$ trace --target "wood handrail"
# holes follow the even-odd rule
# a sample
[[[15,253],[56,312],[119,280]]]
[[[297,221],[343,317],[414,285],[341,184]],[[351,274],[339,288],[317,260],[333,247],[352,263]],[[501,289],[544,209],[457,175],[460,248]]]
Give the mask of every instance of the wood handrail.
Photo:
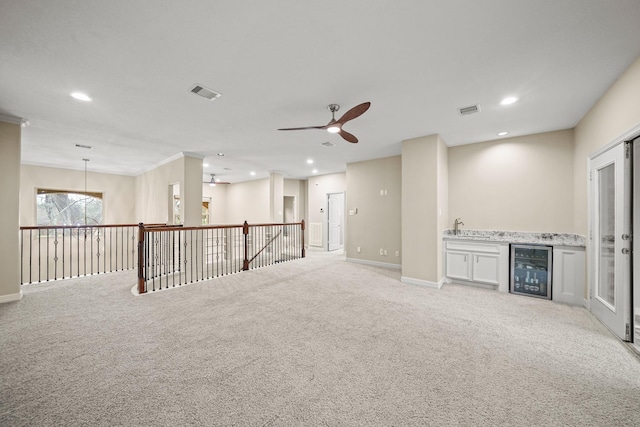
[[[104,228],[127,227],[138,227],[140,224],[97,224],[95,225],[76,225],[42,226],[20,226],[20,230],[26,230],[49,229],[66,229],[89,228]],[[159,223],[157,224],[149,224],[150,227],[160,227],[165,225]]]
[[[170,225],[158,227],[154,226],[145,226],[145,231],[149,231],[156,232],[165,231],[169,229],[192,230],[215,229],[223,229],[238,228],[242,228],[242,225],[211,225],[195,226],[185,227],[181,225]]]
[[[145,231],[164,231],[168,228],[178,228],[182,230],[191,230],[214,229],[224,229],[237,228],[241,228],[244,226],[242,224],[234,225],[209,225],[195,226],[185,227],[181,225],[177,225],[155,226],[145,224]],[[266,226],[277,226],[298,225],[302,225],[302,222],[295,223],[275,223],[253,224],[248,224],[249,227]]]

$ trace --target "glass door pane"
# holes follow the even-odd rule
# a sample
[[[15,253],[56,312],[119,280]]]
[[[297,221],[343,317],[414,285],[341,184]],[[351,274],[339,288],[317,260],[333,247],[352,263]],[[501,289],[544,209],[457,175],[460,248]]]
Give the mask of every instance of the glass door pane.
[[[598,185],[599,229],[600,233],[599,245],[598,276],[597,297],[613,307],[615,307],[615,223],[615,164],[611,163],[598,171]]]

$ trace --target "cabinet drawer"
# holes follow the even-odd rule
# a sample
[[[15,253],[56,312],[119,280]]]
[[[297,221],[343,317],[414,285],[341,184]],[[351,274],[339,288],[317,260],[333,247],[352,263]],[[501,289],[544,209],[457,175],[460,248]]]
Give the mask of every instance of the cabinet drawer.
[[[470,242],[472,241],[457,241],[447,240],[445,246],[446,250],[462,251],[473,252],[478,252],[496,254],[500,254],[500,249],[501,243]]]

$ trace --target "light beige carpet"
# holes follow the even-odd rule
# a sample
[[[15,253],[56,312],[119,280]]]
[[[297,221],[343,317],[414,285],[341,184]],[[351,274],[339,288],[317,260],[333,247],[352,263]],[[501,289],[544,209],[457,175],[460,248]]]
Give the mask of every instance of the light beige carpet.
[[[29,425],[219,425],[278,426],[299,425],[358,426],[461,425],[598,425],[605,426],[640,425],[640,361],[584,309],[532,298],[455,285],[436,290],[399,283],[400,271],[344,262],[343,258],[311,251],[310,257],[136,298],[129,291],[135,283],[134,273],[126,272],[24,287],[23,301],[0,305],[0,426]]]

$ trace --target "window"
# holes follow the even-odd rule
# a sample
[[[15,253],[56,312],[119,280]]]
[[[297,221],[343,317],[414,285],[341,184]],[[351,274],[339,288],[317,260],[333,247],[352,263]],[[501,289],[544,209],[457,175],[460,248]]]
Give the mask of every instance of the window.
[[[102,193],[68,191],[62,190],[38,189],[36,198],[37,218],[37,225],[49,226],[54,225],[92,225],[101,224],[103,219],[103,197]]]

